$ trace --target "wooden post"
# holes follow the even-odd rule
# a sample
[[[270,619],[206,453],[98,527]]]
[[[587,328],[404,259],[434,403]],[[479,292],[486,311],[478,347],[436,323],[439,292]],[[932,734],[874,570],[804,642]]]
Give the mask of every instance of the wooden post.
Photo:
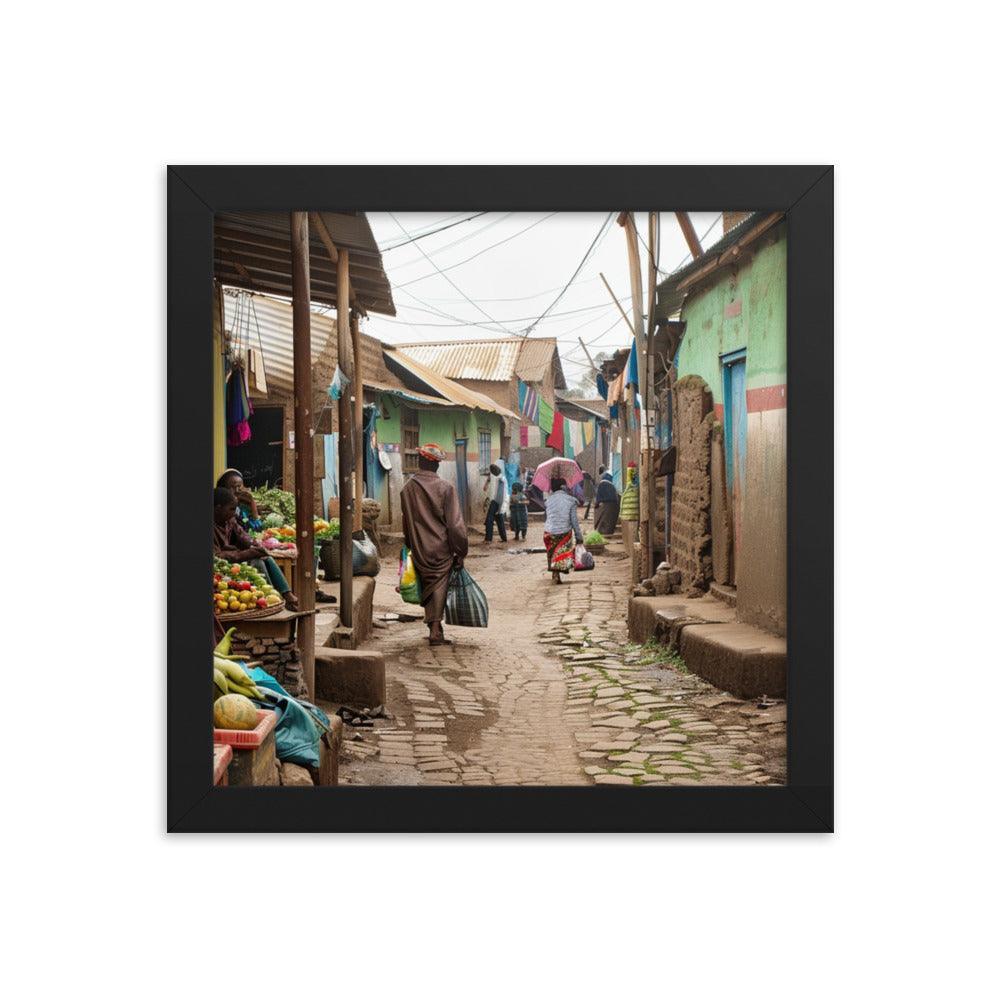
[[[648,399],[644,396],[646,428],[647,456],[644,490],[648,493],[647,512],[649,516],[646,553],[648,575],[652,577],[656,568],[654,564],[655,533],[655,520],[657,512],[656,477],[653,459],[653,432],[659,410],[659,403],[655,389],[654,336],[655,327],[654,320],[657,266],[654,252],[658,254],[659,224],[659,213],[648,212],[648,262],[647,279],[648,289],[646,352],[646,380]],[[667,551],[664,546],[664,558]]]
[[[353,426],[355,438],[355,511],[358,530],[363,529],[362,501],[364,494],[364,459],[365,453],[363,423],[363,378],[360,333],[358,315],[353,309],[350,315],[350,327],[352,343],[354,376],[351,384],[354,402],[354,421]]]
[[[639,486],[639,537],[642,555],[642,563],[639,573],[641,579],[646,574],[649,550],[650,525],[649,521],[651,505],[644,473],[649,463],[643,456],[642,440],[643,436],[643,413],[649,410],[647,370],[647,338],[643,321],[642,282],[637,232],[632,212],[622,212],[617,220],[625,230],[632,298],[633,320],[637,354],[639,387],[642,409],[634,447],[637,464],[636,470]],[[634,386],[630,396],[631,417],[634,412],[635,395]]]
[[[341,625],[346,628],[353,628],[353,564],[354,495],[352,484],[352,474],[354,467],[353,415],[351,401],[351,392],[355,391],[353,353],[350,330],[349,281],[349,255],[347,249],[339,248],[337,258],[337,313],[338,363],[342,372],[350,381],[350,391],[343,392],[338,402],[338,489],[340,504],[340,583],[339,612]]]
[[[315,608],[314,541],[314,471],[312,405],[312,361],[310,323],[309,227],[307,212],[291,212],[290,218],[292,273],[293,362],[295,459],[296,542],[299,552],[295,585],[302,612],[313,612]],[[315,619],[313,614],[308,614],[299,621],[297,633],[304,680],[311,700],[315,698]]]

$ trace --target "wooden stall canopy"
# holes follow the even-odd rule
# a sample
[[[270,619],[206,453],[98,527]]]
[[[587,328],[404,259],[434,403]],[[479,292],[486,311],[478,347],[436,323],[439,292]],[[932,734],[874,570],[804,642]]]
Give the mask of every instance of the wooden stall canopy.
[[[325,243],[327,234],[336,247],[347,250],[349,259],[350,304],[360,311],[395,316],[396,312],[389,282],[382,265],[382,258],[366,216],[361,213],[309,212],[310,301],[337,307],[337,270]],[[291,298],[292,261],[289,234],[289,216],[287,212],[218,212],[214,222],[214,275],[224,284]]]

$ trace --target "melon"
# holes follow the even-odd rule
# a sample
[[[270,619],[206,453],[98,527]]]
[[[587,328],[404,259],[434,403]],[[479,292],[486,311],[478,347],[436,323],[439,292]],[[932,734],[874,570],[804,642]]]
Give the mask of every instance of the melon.
[[[257,710],[248,698],[239,694],[226,694],[214,701],[214,724],[216,728],[236,730],[250,730],[255,728],[258,722]]]

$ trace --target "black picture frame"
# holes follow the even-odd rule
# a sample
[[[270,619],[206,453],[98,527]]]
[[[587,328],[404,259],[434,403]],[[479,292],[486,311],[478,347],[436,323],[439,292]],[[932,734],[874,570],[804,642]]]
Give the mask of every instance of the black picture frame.
[[[167,169],[168,217],[168,629],[168,831],[223,831],[509,832],[698,831],[833,831],[833,167],[821,166],[172,166]],[[777,787],[372,787],[217,789],[212,787],[210,699],[191,694],[204,689],[206,651],[212,632],[209,592],[212,526],[208,493],[213,478],[211,428],[213,213],[219,210],[443,211],[484,210],[606,211],[622,208],[670,211],[769,210],[785,212],[788,232],[788,402],[787,450],[788,658],[787,694],[788,784]],[[204,534],[191,530],[204,512]]]

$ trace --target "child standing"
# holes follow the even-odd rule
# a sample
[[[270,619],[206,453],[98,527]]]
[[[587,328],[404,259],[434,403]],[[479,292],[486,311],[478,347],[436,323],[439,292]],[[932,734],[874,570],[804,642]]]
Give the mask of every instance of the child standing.
[[[515,482],[511,488],[509,515],[511,527],[514,533],[514,539],[526,539],[528,524],[528,501],[523,491],[523,485],[519,482]]]

